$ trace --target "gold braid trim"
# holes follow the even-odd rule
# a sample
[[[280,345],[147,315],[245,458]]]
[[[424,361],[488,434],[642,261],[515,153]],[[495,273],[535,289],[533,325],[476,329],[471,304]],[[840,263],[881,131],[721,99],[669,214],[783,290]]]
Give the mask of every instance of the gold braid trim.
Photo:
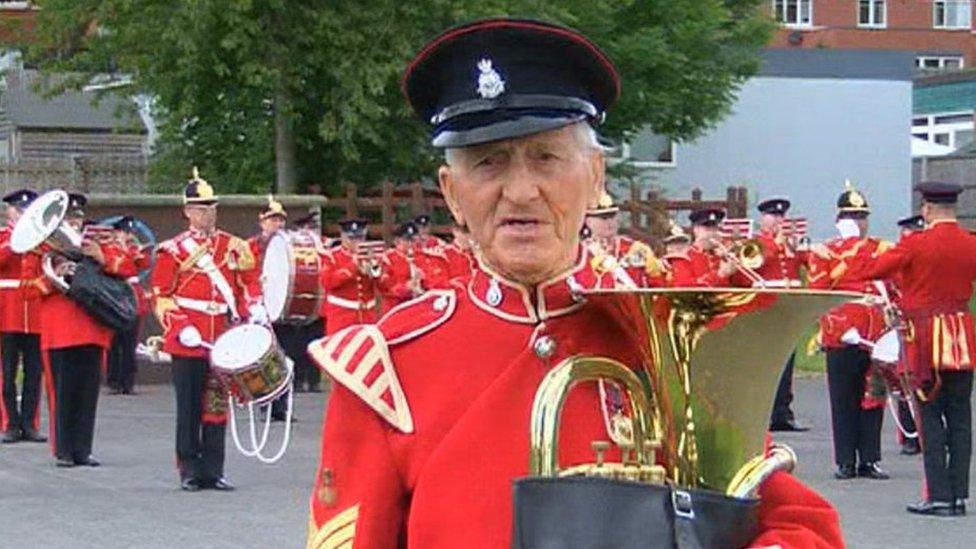
[[[173,297],[165,297],[158,295],[158,290],[154,302],[155,300],[154,312],[158,320],[164,329],[168,329],[170,324],[167,315],[172,312],[177,312],[180,310]]]
[[[229,243],[228,247],[236,256],[236,263],[239,270],[246,271],[256,268],[256,260],[247,242],[241,238],[232,236]]]
[[[352,547],[354,540],[356,523],[358,519],[359,503],[336,515],[320,527],[316,529],[314,515],[310,514],[308,529],[308,536],[306,549],[332,549],[342,547]]]
[[[178,270],[180,272],[184,272],[195,266],[197,262],[203,255],[209,251],[210,244],[208,242],[207,244],[198,246],[194,252],[184,261],[179,263]]]

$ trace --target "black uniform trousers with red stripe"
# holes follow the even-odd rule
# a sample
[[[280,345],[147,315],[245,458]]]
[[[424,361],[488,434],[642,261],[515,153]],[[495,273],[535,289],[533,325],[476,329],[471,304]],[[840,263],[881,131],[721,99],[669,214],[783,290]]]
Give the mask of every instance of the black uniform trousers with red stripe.
[[[1,396],[7,421],[3,428],[9,431],[17,431],[23,429],[37,429],[39,421],[38,411],[40,399],[42,367],[39,335],[19,332],[5,332],[0,335],[0,366],[2,366],[2,378],[3,388]],[[16,379],[18,370],[21,363],[23,364],[23,379],[19,409],[17,405],[17,386]]]
[[[176,405],[176,451],[178,467],[181,481],[191,479],[206,483],[222,478],[224,474],[225,444],[226,425],[203,422],[202,418],[204,393],[207,375],[210,364],[205,357],[172,356],[172,381],[175,389]]]
[[[55,453],[57,458],[78,462],[86,460],[91,455],[93,443],[99,391],[103,349],[96,345],[82,345],[49,350],[48,355],[54,379],[55,393]]]

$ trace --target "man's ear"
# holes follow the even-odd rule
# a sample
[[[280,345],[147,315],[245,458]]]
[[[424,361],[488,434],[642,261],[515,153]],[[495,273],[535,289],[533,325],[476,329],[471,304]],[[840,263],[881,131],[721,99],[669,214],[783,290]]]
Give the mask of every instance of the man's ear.
[[[439,185],[447,205],[457,225],[462,227],[466,225],[463,214],[457,202],[455,191],[455,181],[451,167],[443,164],[438,171],[438,177]]]
[[[589,208],[594,208],[598,205],[600,198],[606,189],[605,181],[606,173],[606,166],[605,157],[602,151],[594,150],[591,153],[590,165],[592,182],[593,181],[587,203]]]

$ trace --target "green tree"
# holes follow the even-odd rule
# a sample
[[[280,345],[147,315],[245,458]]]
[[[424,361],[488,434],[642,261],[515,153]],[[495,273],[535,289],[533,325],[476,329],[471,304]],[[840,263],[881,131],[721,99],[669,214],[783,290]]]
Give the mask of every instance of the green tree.
[[[26,52],[27,60],[45,70],[76,75],[67,85],[82,86],[98,75],[131,74],[134,84],[118,92],[152,95],[161,133],[151,172],[160,189],[174,191],[194,164],[225,191],[262,192],[276,184],[281,191],[316,182],[327,188],[348,181],[370,186],[385,179],[407,180],[430,175],[438,159],[426,144],[428,130],[416,120],[401,97],[399,81],[407,61],[426,40],[451,25],[481,17],[500,15],[542,18],[579,28],[604,48],[617,63],[624,83],[622,99],[600,131],[618,139],[647,126],[679,140],[698,136],[727,113],[740,83],[757,69],[756,51],[768,40],[770,26],[760,9],[764,0],[595,0],[569,3],[550,0],[486,0],[476,3],[453,0],[372,0],[367,3],[300,0],[38,0],[38,25]]]

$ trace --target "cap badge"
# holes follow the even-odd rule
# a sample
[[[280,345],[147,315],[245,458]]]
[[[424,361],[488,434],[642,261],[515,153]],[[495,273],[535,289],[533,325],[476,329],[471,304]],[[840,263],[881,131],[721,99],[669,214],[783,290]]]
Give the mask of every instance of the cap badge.
[[[477,92],[483,99],[494,99],[505,91],[505,82],[501,77],[498,72],[494,70],[491,59],[483,59],[478,62],[477,66],[479,71]]]
[[[849,202],[851,206],[859,208],[865,206],[865,201],[863,197],[859,192],[855,190],[851,190],[849,193]]]

